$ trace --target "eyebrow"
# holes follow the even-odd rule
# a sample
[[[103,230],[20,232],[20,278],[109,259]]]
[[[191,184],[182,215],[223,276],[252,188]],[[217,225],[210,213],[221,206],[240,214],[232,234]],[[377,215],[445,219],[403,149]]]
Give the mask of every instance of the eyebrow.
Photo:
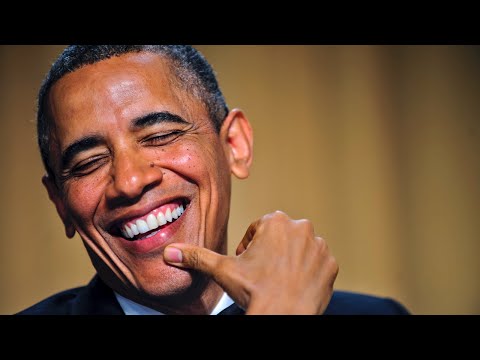
[[[173,114],[167,111],[160,112],[154,112],[137,118],[132,121],[132,128],[134,129],[143,128],[157,124],[162,123],[168,122],[173,123],[184,124],[186,125],[190,123],[184,119],[179,115]]]
[[[68,166],[75,156],[84,151],[91,149],[104,143],[104,141],[101,136],[95,135],[86,136],[72,143],[62,152],[61,161],[62,169]],[[190,124],[190,123],[178,115],[165,111],[160,112],[154,112],[134,119],[131,123],[131,128],[135,129],[139,129],[161,123],[168,123]]]
[[[91,149],[103,143],[104,142],[100,136],[86,136],[78,140],[71,144],[62,152],[61,159],[62,168],[66,167],[78,153]]]

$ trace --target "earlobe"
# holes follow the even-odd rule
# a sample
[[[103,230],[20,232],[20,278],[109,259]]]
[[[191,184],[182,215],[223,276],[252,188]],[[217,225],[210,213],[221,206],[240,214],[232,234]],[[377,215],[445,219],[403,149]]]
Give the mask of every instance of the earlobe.
[[[250,123],[242,111],[238,109],[232,109],[225,120],[221,130],[221,135],[225,142],[226,149],[231,171],[237,178],[242,179],[249,177],[249,171],[253,158],[253,132]]]
[[[65,229],[66,236],[71,239],[75,234],[75,229],[68,215],[68,212],[59,190],[55,182],[47,175],[42,176],[42,182],[48,193],[50,199],[54,204],[59,215],[64,225]]]

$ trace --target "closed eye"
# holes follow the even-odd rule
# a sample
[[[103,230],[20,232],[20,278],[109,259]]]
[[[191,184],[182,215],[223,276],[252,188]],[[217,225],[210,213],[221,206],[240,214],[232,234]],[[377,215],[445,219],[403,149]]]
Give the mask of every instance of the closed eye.
[[[98,155],[85,160],[74,166],[70,171],[71,176],[75,177],[79,177],[87,175],[91,173],[96,170],[107,162],[109,157],[105,155]]]
[[[148,137],[142,140],[142,143],[153,146],[160,146],[165,145],[171,142],[185,132],[181,130],[175,130],[165,134],[156,134]]]

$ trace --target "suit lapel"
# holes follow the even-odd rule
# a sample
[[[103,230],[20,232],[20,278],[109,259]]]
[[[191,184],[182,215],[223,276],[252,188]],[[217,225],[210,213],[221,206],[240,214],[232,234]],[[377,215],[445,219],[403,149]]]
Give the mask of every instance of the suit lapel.
[[[113,291],[106,285],[101,280],[97,274],[83,291],[79,295],[75,300],[72,311],[73,314],[80,315],[124,315],[124,313],[115,297]]]

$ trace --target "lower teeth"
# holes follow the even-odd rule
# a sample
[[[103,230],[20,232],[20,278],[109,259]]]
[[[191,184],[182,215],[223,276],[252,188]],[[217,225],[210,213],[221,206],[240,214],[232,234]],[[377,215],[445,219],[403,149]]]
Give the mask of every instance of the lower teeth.
[[[156,230],[158,231],[155,231],[149,234],[145,237],[142,239],[146,239],[153,236],[157,234],[160,230]]]

